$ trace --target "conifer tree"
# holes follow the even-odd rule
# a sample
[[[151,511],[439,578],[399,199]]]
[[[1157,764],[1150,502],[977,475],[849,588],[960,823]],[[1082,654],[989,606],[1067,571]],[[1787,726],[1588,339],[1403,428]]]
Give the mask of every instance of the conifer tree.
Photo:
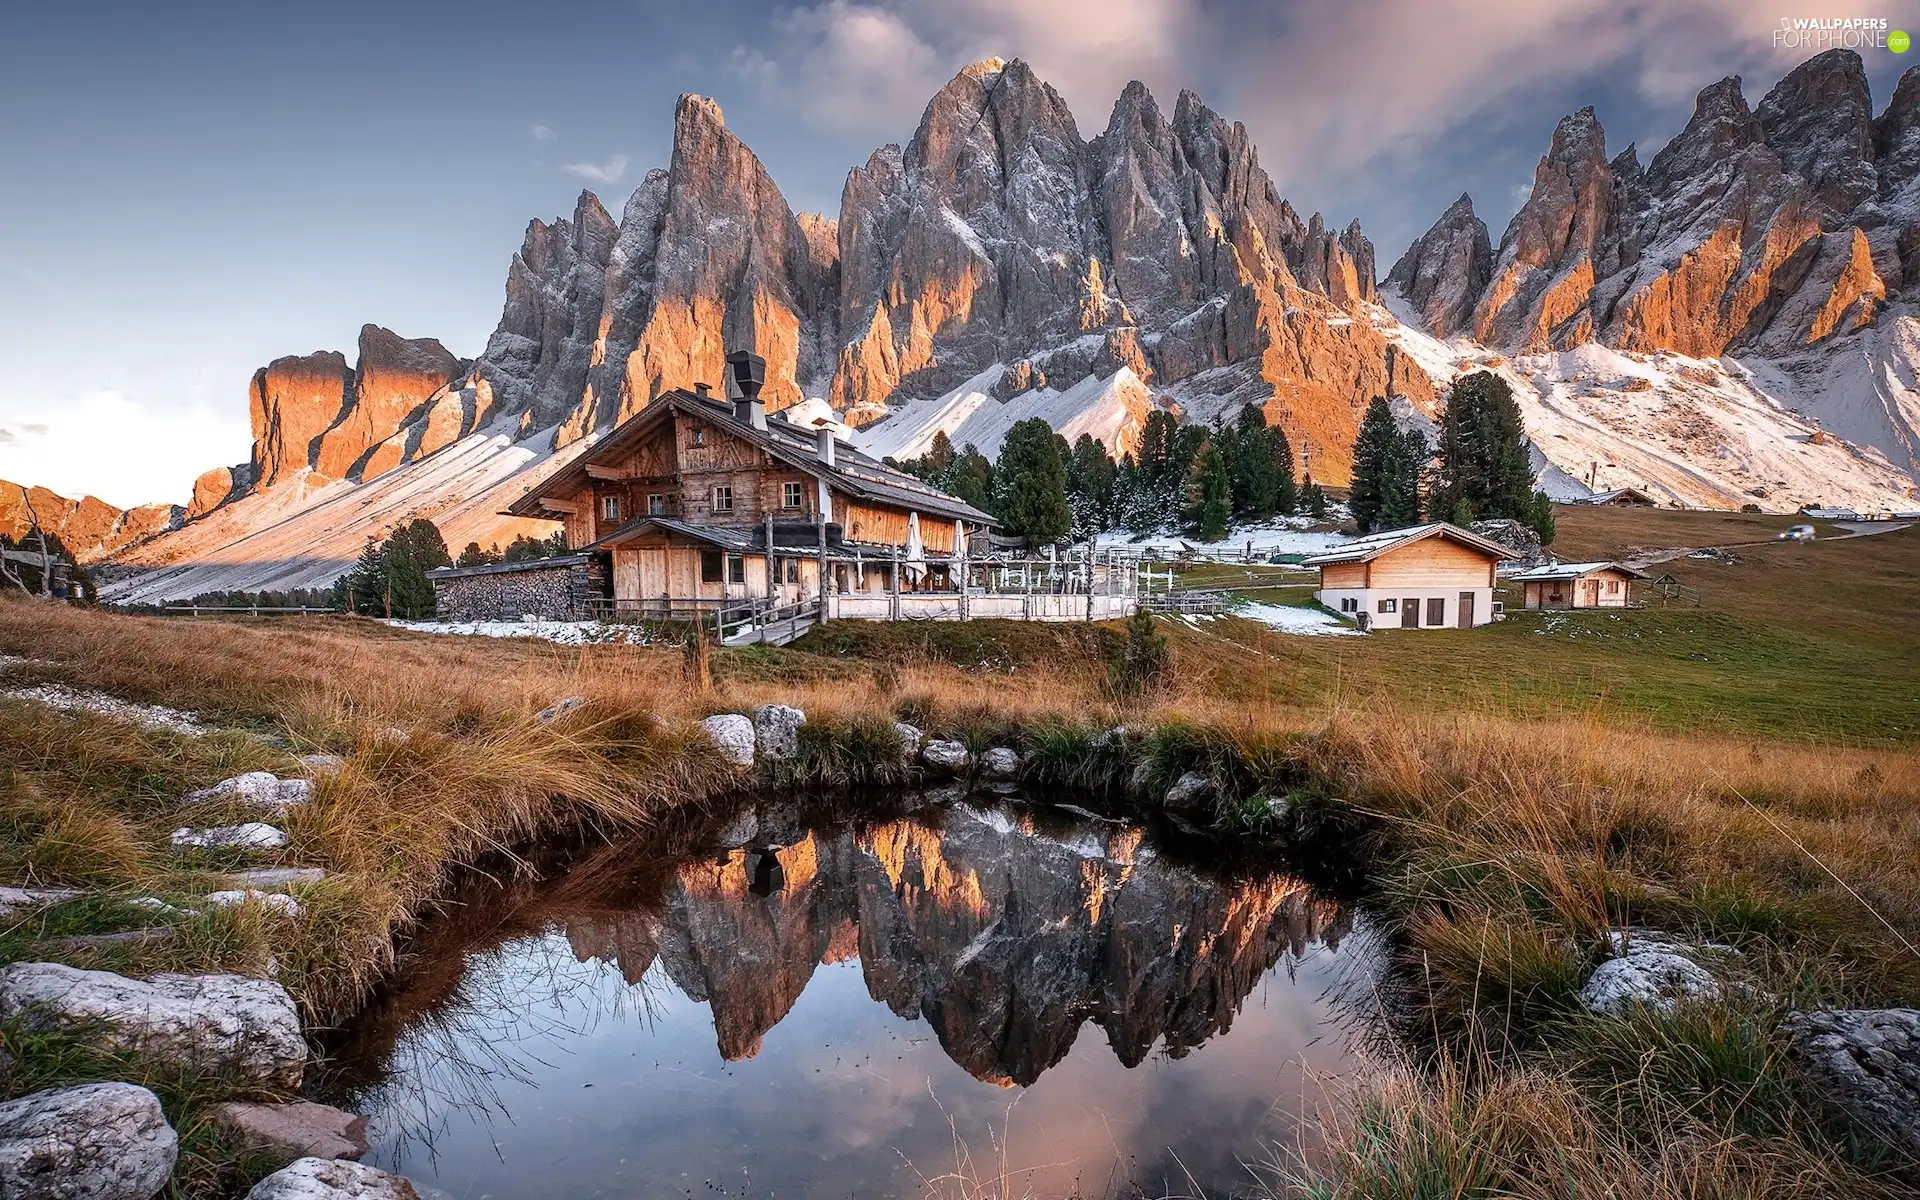
[[[1546,536],[1540,525],[1551,527],[1551,510],[1544,496],[1535,491],[1523,418],[1507,382],[1494,373],[1481,370],[1456,381],[1441,421],[1440,470],[1431,509],[1459,525],[1486,518],[1509,518],[1527,523]]]
[[[1082,537],[1111,529],[1113,523],[1117,470],[1103,442],[1084,432],[1074,443],[1067,465],[1069,498],[1074,518],[1074,532]]]
[[[1203,443],[1193,459],[1189,475],[1184,520],[1188,534],[1202,541],[1217,542],[1226,537],[1231,511],[1231,488],[1224,456],[1210,442]]]
[[[1282,427],[1275,425],[1268,428],[1269,451],[1273,464],[1275,478],[1274,487],[1274,508],[1276,512],[1287,515],[1294,515],[1298,509],[1298,493],[1292,447]]]
[[[1418,430],[1410,429],[1395,435],[1391,440],[1381,464],[1379,506],[1374,523],[1375,528],[1383,530],[1401,529],[1419,523],[1421,516],[1420,488],[1428,453],[1425,436]]]
[[[996,513],[1009,532],[1039,543],[1053,543],[1068,535],[1073,521],[1066,490],[1066,466],[1058,449],[1060,440],[1044,418],[1032,418],[1014,424],[1007,434],[994,470]]]
[[[1375,529],[1382,503],[1382,479],[1388,457],[1399,437],[1389,405],[1384,397],[1376,396],[1368,407],[1355,440],[1348,506],[1360,532],[1367,533]]]

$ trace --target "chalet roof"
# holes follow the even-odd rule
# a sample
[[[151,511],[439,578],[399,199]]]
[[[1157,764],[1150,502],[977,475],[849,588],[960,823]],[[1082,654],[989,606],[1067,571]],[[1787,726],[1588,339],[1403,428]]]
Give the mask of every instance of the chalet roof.
[[[464,567],[447,567],[434,569],[427,572],[429,579],[447,579],[520,572],[538,569],[566,568],[586,563],[590,560],[585,554],[573,553],[542,558]]]
[[[541,482],[506,509],[510,515],[541,517],[540,497],[557,492],[576,492],[588,485],[587,465],[602,463],[633,446],[669,412],[683,412],[725,428],[728,433],[760,447],[773,459],[814,478],[824,478],[832,487],[860,499],[979,524],[993,524],[994,517],[897,469],[891,468],[843,442],[836,442],[832,467],[818,461],[815,430],[792,423],[777,413],[768,416],[765,430],[736,419],[731,404],[678,390],[666,392],[555,474]]]
[[[1644,572],[1617,562],[1607,561],[1577,563],[1552,563],[1513,574],[1508,577],[1509,581],[1561,581],[1578,579],[1607,570],[1612,570],[1636,579],[1647,578]]]
[[[1607,504],[1623,499],[1634,500],[1652,506],[1658,506],[1657,498],[1641,488],[1630,486],[1602,492],[1582,498],[1577,502],[1588,504]]]
[[[685,537],[731,551],[743,551],[754,547],[754,528],[698,524],[663,516],[647,516],[625,523],[582,549],[595,550],[623,543],[638,535],[656,530]]]
[[[1519,556],[1499,543],[1449,523],[1436,522],[1402,529],[1371,534],[1326,552],[1307,556],[1302,561],[1303,565],[1315,566],[1372,561],[1385,553],[1422,540],[1439,537],[1498,559],[1511,559]]]

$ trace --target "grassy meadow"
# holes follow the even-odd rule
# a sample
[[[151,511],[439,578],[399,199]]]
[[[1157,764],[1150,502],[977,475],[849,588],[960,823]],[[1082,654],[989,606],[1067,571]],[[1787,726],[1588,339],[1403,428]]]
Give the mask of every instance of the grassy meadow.
[[[633,829],[699,808],[742,781],[690,725],[705,714],[781,700],[810,714],[802,754],[782,780],[798,787],[891,781],[899,775],[895,718],[973,743],[1022,745],[1034,788],[1068,788],[1114,807],[1151,808],[1153,792],[1127,793],[1135,770],[1157,787],[1196,769],[1222,782],[1217,833],[1240,844],[1342,835],[1399,947],[1384,1008],[1399,1060],[1328,1111],[1329,1155],[1277,1167],[1274,1193],[1307,1196],[1883,1196],[1914,1182],[1873,1138],[1834,1122],[1797,1083],[1774,1027],[1796,1005],[1920,1005],[1920,620],[1909,582],[1920,575],[1920,529],[1857,539],[1775,543],[1783,518],[1562,508],[1557,549],[1564,557],[1612,557],[1632,547],[1742,544],[1733,563],[1682,558],[1667,566],[1703,603],[1616,613],[1517,615],[1488,629],[1287,638],[1245,619],[1162,623],[1173,665],[1162,684],[1136,695],[1111,685],[1115,627],[831,623],[793,647],[716,652],[705,689],[676,649],[435,638],[356,619],[162,619],[0,600],[1,690],[49,682],[195,712],[217,731],[200,739],[0,697],[0,885],[85,887],[86,899],[0,919],[0,960],[48,959],[130,972],[217,969],[276,974],[319,1027],[353,1010],[464,862],[507,872],[543,833]],[[326,867],[292,918],[253,905],[157,918],[124,902],[147,895],[186,905],[236,862],[171,854],[169,830],[239,817],[217,804],[182,810],[183,794],[249,768],[293,773],[295,755],[316,750],[346,761],[286,823],[293,844],[247,864]],[[1735,987],[1717,1004],[1624,1022],[1587,1016],[1574,995],[1612,927],[1643,924],[1732,945]],[[194,1130],[197,1106],[225,1091],[218,1081],[156,1080],[187,1141],[177,1195],[236,1195],[255,1168]],[[0,1078],[0,1098],[61,1081],[138,1070],[0,1027],[19,1071]],[[85,935],[159,925],[169,937],[101,946]],[[1286,829],[1263,818],[1266,795],[1293,799]],[[566,695],[586,702],[549,724],[535,715]],[[1102,743],[1096,735],[1121,722],[1146,733]]]

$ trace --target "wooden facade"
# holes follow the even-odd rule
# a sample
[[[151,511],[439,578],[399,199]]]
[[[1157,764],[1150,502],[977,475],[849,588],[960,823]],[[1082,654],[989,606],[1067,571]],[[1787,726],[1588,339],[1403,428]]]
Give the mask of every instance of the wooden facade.
[[[1552,564],[1514,576],[1512,581],[1522,586],[1524,607],[1528,609],[1556,609],[1625,608],[1631,604],[1633,582],[1644,577],[1643,573],[1618,563]]]
[[[828,592],[904,590],[945,584],[969,537],[987,532],[990,516],[834,440],[828,430],[798,427],[743,400],[728,404],[687,392],[670,392],[657,399],[571,463],[540,482],[508,510],[510,514],[563,521],[569,548],[610,557],[611,606],[666,615],[747,600],[783,606],[812,602]]]
[[[1368,536],[1338,549],[1307,557],[1304,564],[1318,567],[1321,577],[1316,596],[1320,603],[1353,620],[1360,628],[1469,628],[1490,622],[1496,615],[1493,595],[1497,563],[1514,556],[1503,545],[1443,522]]]

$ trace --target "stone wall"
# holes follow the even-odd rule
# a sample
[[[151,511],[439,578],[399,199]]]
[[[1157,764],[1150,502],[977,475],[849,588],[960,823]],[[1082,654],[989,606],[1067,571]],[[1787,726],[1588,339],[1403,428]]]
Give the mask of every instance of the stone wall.
[[[468,568],[446,568],[429,573],[435,589],[436,619],[457,621],[490,620],[518,621],[528,616],[557,621],[586,620],[593,616],[592,600],[603,593],[599,585],[603,568],[592,555],[569,555],[535,561]]]

